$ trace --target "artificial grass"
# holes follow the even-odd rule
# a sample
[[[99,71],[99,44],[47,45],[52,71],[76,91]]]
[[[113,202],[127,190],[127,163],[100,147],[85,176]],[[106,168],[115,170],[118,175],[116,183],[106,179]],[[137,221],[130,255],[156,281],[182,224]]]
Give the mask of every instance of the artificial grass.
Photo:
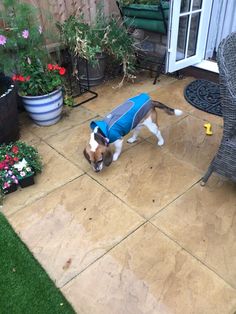
[[[0,314],[7,314],[72,314],[76,313],[64,297],[60,291],[49,277],[44,270],[17,235],[4,217],[0,212]]]

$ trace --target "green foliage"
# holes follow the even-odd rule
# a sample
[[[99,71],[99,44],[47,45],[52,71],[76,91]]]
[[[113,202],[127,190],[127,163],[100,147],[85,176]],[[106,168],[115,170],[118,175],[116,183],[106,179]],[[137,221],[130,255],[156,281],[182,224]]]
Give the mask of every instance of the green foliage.
[[[44,47],[44,39],[43,32],[41,32],[39,19],[37,9],[31,5],[14,0],[3,0],[3,9],[0,13],[0,19],[3,21],[0,25],[0,34],[6,37],[6,43],[0,46],[0,65],[7,74],[20,71],[19,62],[24,62],[26,57],[30,58],[35,55],[37,55],[39,59],[46,58],[47,54],[46,50],[41,48]],[[26,30],[29,32],[28,38],[24,38],[22,33]]]
[[[17,80],[19,88],[20,94],[22,96],[28,96],[30,95],[35,96],[47,94],[54,91],[59,87],[63,85],[64,81],[62,76],[65,72],[65,69],[60,67],[57,65],[48,64],[46,68],[35,56],[34,58],[30,59],[30,63],[25,62],[22,68],[22,77],[13,76],[13,80]],[[49,66],[57,68],[49,70]]]
[[[113,57],[119,64],[123,64],[123,68],[124,72],[128,74],[134,72],[135,55],[134,50],[134,42],[133,37],[130,36],[126,30],[123,24],[119,24],[116,18],[112,17],[109,22],[106,28],[106,34],[104,37],[104,51],[109,55]]]
[[[64,44],[69,48],[73,55],[76,55],[86,59],[92,63],[96,63],[96,55],[103,52],[103,43],[107,24],[104,17],[102,16],[100,10],[94,22],[90,25],[84,21],[83,14],[79,17],[74,16],[70,16],[64,23],[57,23],[57,26],[61,35],[61,39]]]
[[[67,48],[68,47],[73,56],[81,57],[87,59],[92,64],[97,63],[97,54],[105,53],[112,57],[115,62],[123,65],[124,78],[132,75],[133,72],[135,59],[134,42],[133,38],[128,33],[123,22],[113,17],[105,17],[101,10],[98,10],[95,21],[90,25],[84,21],[83,16],[79,18],[75,16],[71,16],[63,23],[57,25],[61,35],[61,39]]]
[[[48,36],[40,24],[40,13],[37,8],[29,4],[20,2],[19,0],[3,0],[3,9],[0,13],[0,19],[2,22],[0,25],[0,72],[3,71],[7,74],[14,77],[15,81],[18,81],[19,92],[21,95],[36,96],[46,94],[53,91],[63,84],[63,80],[57,71],[48,71],[47,64],[52,62],[46,46],[46,41],[48,40]]]

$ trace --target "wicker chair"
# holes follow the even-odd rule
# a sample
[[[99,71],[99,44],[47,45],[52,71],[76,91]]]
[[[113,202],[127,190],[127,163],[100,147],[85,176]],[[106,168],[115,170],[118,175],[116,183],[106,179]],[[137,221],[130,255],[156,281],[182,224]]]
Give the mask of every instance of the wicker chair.
[[[205,185],[212,172],[216,172],[221,175],[225,176],[236,182],[236,33],[232,33],[220,43],[217,54],[217,60],[219,68],[220,89],[220,93],[224,124],[223,135],[220,146],[206,173],[202,179],[201,185]]]

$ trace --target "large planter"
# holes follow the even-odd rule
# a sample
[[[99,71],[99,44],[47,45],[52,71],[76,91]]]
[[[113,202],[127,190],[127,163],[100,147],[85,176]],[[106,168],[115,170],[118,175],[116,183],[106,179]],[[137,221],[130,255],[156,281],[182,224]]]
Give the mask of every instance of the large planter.
[[[55,91],[45,95],[37,96],[22,96],[23,104],[25,108],[29,115],[35,123],[41,126],[48,126],[52,125],[56,123],[60,120],[63,104],[63,98],[62,89],[60,88]]]
[[[97,62],[94,64],[92,64],[85,59],[79,58],[78,61],[77,66],[79,79],[82,85],[89,86],[95,86],[101,84],[104,78],[105,73],[106,61],[106,55],[102,54],[98,54],[100,55],[97,55]]]
[[[121,8],[122,14],[126,17],[125,22],[126,26],[130,26],[147,30],[161,33],[166,34],[166,26],[168,22],[169,10],[169,2],[163,1],[161,4],[157,5],[132,4],[127,6],[122,6]],[[165,16],[165,21],[163,20]]]
[[[7,144],[12,141],[16,141],[19,137],[19,126],[18,119],[17,100],[17,96],[16,89],[14,85],[12,80],[8,77],[0,76],[0,144]]]

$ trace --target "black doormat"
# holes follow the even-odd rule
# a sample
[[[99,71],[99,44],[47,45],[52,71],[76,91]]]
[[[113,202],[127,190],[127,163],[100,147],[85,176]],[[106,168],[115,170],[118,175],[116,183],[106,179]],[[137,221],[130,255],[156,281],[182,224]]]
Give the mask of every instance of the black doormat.
[[[222,116],[222,110],[220,100],[220,91],[219,84],[206,80],[200,79],[192,82],[185,88],[184,93],[185,99],[192,105],[197,108],[206,112],[220,116]]]

